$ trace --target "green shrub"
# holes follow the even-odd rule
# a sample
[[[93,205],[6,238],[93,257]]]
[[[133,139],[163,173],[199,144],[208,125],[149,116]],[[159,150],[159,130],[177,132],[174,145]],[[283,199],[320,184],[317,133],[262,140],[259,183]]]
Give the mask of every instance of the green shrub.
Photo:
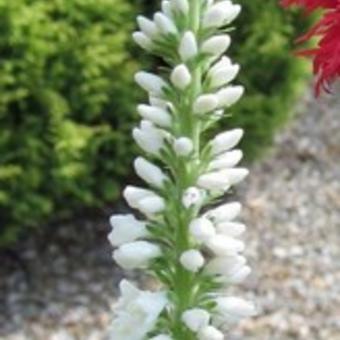
[[[131,150],[130,133],[131,116],[134,111],[133,103],[136,93],[132,85],[133,73],[137,66],[132,59],[127,45],[130,41],[130,32],[133,27],[135,14],[131,5],[123,0],[0,0],[0,215],[0,241],[3,245],[16,238],[18,230],[24,226],[34,226],[53,216],[68,213],[79,207],[97,206],[116,197],[119,189],[118,181],[125,175]]]
[[[98,207],[115,198],[130,170],[129,164],[134,151],[130,131],[135,115],[134,103],[139,95],[137,87],[132,84],[133,76],[142,52],[131,51],[130,36],[137,7],[144,5],[144,11],[149,14],[153,6],[160,6],[160,1],[85,0],[0,0],[0,245],[15,240],[20,230],[27,230],[57,216],[66,215],[85,207]],[[255,157],[262,148],[270,144],[274,131],[290,114],[298,90],[304,82],[304,65],[291,54],[294,38],[305,28],[305,24],[280,9],[277,0],[240,0],[244,8],[243,15],[239,18],[230,55],[244,67],[238,80],[247,87],[247,95],[233,111],[234,115],[232,121],[226,120],[224,128],[230,124],[245,127],[247,134],[244,145],[249,157]]]

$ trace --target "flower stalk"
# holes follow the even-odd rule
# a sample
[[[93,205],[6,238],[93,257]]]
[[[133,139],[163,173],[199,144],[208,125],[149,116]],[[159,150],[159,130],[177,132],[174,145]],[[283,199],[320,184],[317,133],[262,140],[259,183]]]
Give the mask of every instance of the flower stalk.
[[[231,85],[239,70],[239,65],[233,65],[228,57],[223,56],[230,44],[229,25],[239,14],[241,7],[228,0],[163,0],[162,11],[155,13],[153,20],[139,16],[137,21],[141,30],[133,34],[134,40],[145,50],[163,58],[168,67],[158,75],[140,71],[135,75],[136,82],[149,94],[149,103],[139,105],[137,110],[142,119],[141,125],[133,130],[133,137],[145,155],[136,159],[134,165],[136,173],[150,188],[128,186],[123,194],[129,206],[145,217],[139,219],[132,215],[116,215],[111,218],[112,231],[108,238],[115,248],[113,257],[122,268],[128,270],[140,269],[145,270],[160,282],[161,288],[156,292],[141,291],[125,280],[120,285],[122,296],[119,301],[108,337],[112,340],[216,340],[224,339],[223,332],[241,318],[254,315],[255,309],[252,303],[240,298],[226,295],[225,290],[230,285],[242,282],[251,271],[241,253],[244,249],[244,244],[239,238],[246,226],[235,221],[241,211],[241,205],[235,201],[216,206],[221,198],[248,175],[248,170],[236,166],[242,158],[242,152],[234,148],[243,136],[241,128],[221,133],[205,144],[205,132],[227,115],[226,109],[238,101],[243,93],[243,87]]]

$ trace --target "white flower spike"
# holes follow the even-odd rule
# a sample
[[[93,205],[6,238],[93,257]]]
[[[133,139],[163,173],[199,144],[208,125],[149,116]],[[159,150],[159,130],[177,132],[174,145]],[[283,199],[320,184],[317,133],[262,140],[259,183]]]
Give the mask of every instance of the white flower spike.
[[[220,133],[210,140],[206,141],[207,131],[223,117],[230,114],[227,110],[242,97],[244,90],[242,86],[232,84],[241,68],[224,55],[231,43],[229,24],[240,14],[241,6],[229,0],[162,0],[161,10],[155,13],[152,20],[143,16],[137,16],[139,31],[132,34],[133,38],[140,47],[162,58],[166,64],[159,74],[140,71],[135,76],[135,82],[147,92],[148,104],[138,104],[137,110],[142,120],[139,126],[133,129],[132,136],[143,155],[136,157],[133,164],[137,176],[145,182],[146,188],[128,185],[123,191],[123,195],[130,208],[136,210],[145,217],[138,219],[131,214],[111,216],[112,229],[108,238],[114,248],[113,258],[120,267],[127,270],[144,270],[159,279],[161,290],[155,287],[155,292],[142,291],[123,279],[120,285],[121,295],[107,336],[108,340],[224,340],[223,331],[232,323],[255,314],[254,304],[240,298],[225,295],[227,287],[241,283],[252,272],[242,253],[246,246],[240,238],[247,228],[236,219],[242,210],[239,202],[223,202],[222,195],[247,177],[248,170],[239,165],[243,156],[241,149],[235,149],[243,136],[243,130],[238,128]]]

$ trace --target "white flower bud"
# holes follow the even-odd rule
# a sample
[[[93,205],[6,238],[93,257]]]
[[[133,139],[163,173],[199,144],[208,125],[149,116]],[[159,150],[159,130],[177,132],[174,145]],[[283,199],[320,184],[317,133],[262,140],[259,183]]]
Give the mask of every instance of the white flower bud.
[[[114,251],[113,256],[114,259],[121,268],[129,270],[143,268],[147,267],[150,261],[160,256],[161,255],[161,251],[159,247],[149,242],[143,241],[135,241],[137,242],[128,243],[121,246],[116,250]]]
[[[185,251],[180,257],[180,262],[184,268],[191,272],[196,272],[201,268],[203,267],[205,261],[204,258],[201,253],[197,250],[192,249],[192,250]]]
[[[153,123],[146,121],[142,121],[140,128],[134,128],[132,134],[134,139],[141,149],[151,154],[155,155],[159,154],[160,150],[162,149],[164,145],[165,135],[163,131],[154,127]]]
[[[210,173],[204,174],[199,177],[197,183],[198,186],[204,189],[214,191],[227,191],[231,186],[231,184],[228,177],[220,173],[222,172],[212,172]]]
[[[222,89],[217,92],[216,95],[218,98],[219,103],[218,106],[221,107],[229,107],[236,103],[242,96],[244,93],[244,87],[242,86],[229,86],[227,87]]]
[[[210,315],[206,310],[198,308],[194,308],[186,311],[183,313],[181,319],[186,326],[193,332],[197,332],[202,328],[208,326],[210,318]]]
[[[153,192],[149,190],[144,189],[132,186],[127,186],[124,191],[123,195],[128,204],[133,208],[137,209],[146,215],[152,215],[160,212],[165,209],[165,204],[164,199],[160,197]]]
[[[177,88],[183,90],[191,83],[192,79],[192,77],[186,65],[185,64],[181,64],[181,65],[176,66],[172,72],[170,78],[173,85]]]
[[[199,187],[207,190],[218,191],[226,191],[233,185],[237,184],[245,178],[249,173],[248,169],[240,168],[234,168],[222,170],[201,175],[198,179],[197,183]]]
[[[232,2],[228,0],[224,0],[216,3],[207,10],[204,16],[203,21],[203,27],[208,28],[217,28],[226,25],[230,23],[238,16],[241,11],[241,6],[237,4],[235,6]]]
[[[233,147],[237,145],[243,136],[244,133],[242,129],[234,129],[218,134],[211,142],[212,152],[213,156],[229,150],[233,148]]]
[[[210,220],[204,217],[200,217],[193,220],[191,222],[189,226],[189,230],[191,234],[197,242],[201,242],[203,243],[207,242],[210,238],[216,234],[216,232],[214,226]]]
[[[220,223],[216,225],[216,230],[220,233],[229,236],[233,237],[237,237],[241,235],[245,232],[246,228],[246,226],[245,225],[241,223],[231,222],[223,222],[225,223]]]
[[[192,152],[194,147],[191,139],[187,137],[181,137],[175,140],[173,145],[175,153],[179,156],[187,156]]]
[[[201,52],[206,53],[217,57],[224,53],[228,48],[230,46],[231,40],[230,36],[226,34],[222,35],[214,36],[204,42],[201,47]]]
[[[156,214],[162,212],[165,208],[165,203],[164,199],[156,195],[151,197],[147,197],[143,199],[138,202],[138,209],[144,214],[148,216]]]
[[[213,111],[217,107],[218,103],[218,99],[215,95],[211,94],[205,94],[200,96],[196,99],[194,103],[193,108],[194,113],[200,115],[209,112]]]
[[[170,127],[172,123],[172,118],[170,114],[165,110],[161,108],[142,104],[138,105],[137,109],[139,114],[145,119],[150,121],[155,124],[160,126],[161,127]]]
[[[219,256],[223,256],[234,255],[238,253],[243,251],[245,247],[243,242],[239,240],[223,235],[217,234],[211,238],[206,242],[206,246],[216,255]]]
[[[235,150],[233,151],[225,152],[210,162],[209,166],[209,170],[221,170],[227,168],[231,168],[235,166],[239,163],[243,156],[243,152],[240,150]]]
[[[172,3],[173,8],[177,11],[182,13],[183,14],[188,14],[189,10],[189,4],[188,0],[173,0]]]
[[[163,0],[161,4],[162,11],[164,15],[165,15],[170,19],[174,18],[173,17],[172,12],[172,7],[170,1],[166,0]]]
[[[209,86],[212,88],[217,88],[223,86],[231,81],[235,78],[238,73],[240,69],[239,65],[235,64],[237,65],[229,65],[215,70],[213,69],[209,71],[208,76]]]
[[[150,38],[153,38],[157,36],[158,34],[158,30],[156,24],[151,20],[143,16],[139,15],[138,17],[137,15],[137,21],[141,31],[147,36]]]
[[[232,168],[230,169],[226,169],[201,175],[198,179],[197,184],[201,187],[207,190],[220,191],[224,191],[228,190],[231,186],[236,184],[243,180],[249,173],[248,169],[240,168]]]
[[[136,172],[138,176],[144,180],[147,183],[158,188],[162,188],[167,177],[158,166],[156,166],[148,161],[142,157],[138,157],[134,162],[134,167]]]
[[[205,194],[203,191],[196,187],[191,187],[187,189],[186,189],[184,193],[183,192],[182,202],[184,207],[187,208],[188,208],[202,204],[203,200],[204,200]]]
[[[183,36],[180,43],[178,52],[180,56],[183,61],[186,61],[196,56],[198,52],[198,48],[196,38],[193,32],[189,31],[187,31]]]
[[[142,48],[146,50],[151,50],[153,45],[151,39],[143,33],[141,32],[134,32],[132,35],[132,37],[136,44],[137,44]]]
[[[209,73],[210,74],[215,73],[219,70],[224,68],[229,67],[233,64],[232,63],[231,59],[227,56],[223,56],[210,68]]]
[[[216,310],[219,316],[215,319],[217,324],[230,323],[237,322],[246,317],[254,316],[257,314],[256,309],[253,303],[237,297],[222,297],[216,299],[216,305],[217,303]]]
[[[227,222],[234,220],[240,213],[242,208],[241,204],[238,202],[234,202],[230,203],[227,203],[220,206],[211,210],[204,214],[204,216],[212,220],[215,224]]]
[[[173,340],[173,338],[168,335],[164,334],[159,334],[161,335],[158,335],[149,339],[150,340]]]
[[[212,326],[208,326],[201,329],[198,334],[198,340],[223,340],[224,338],[224,337],[223,333],[214,327]]]
[[[127,186],[124,190],[123,192],[123,196],[129,205],[129,206],[133,208],[137,208],[138,206],[138,202],[142,199],[143,199],[147,197],[151,197],[155,195],[153,191],[133,186]]]
[[[164,80],[160,77],[150,73],[142,71],[135,73],[135,80],[139,86],[143,88],[145,91],[150,92],[156,96],[162,96],[163,92],[163,88],[167,86]]]
[[[215,259],[210,260],[206,267],[205,266],[204,272],[210,275],[214,275],[218,276],[221,282],[230,283],[238,283],[247,277],[251,271],[249,267],[245,265],[247,260],[242,256],[236,255],[231,256],[219,257],[213,258]]]
[[[170,107],[169,106],[170,103],[165,100],[155,97],[151,95],[150,97],[149,95],[149,102],[151,105],[152,106],[164,109],[165,110],[166,110]]]
[[[138,220],[131,214],[127,215],[113,215],[110,219],[110,223],[113,228],[111,232],[108,236],[108,239],[112,245],[112,246],[116,247],[126,243],[132,242],[139,238],[142,238],[148,236],[148,232],[146,228],[146,223]]]
[[[243,282],[250,274],[251,272],[251,268],[248,266],[244,266],[242,267],[237,269],[233,272],[229,274],[231,275],[228,277],[228,283],[233,284],[239,284]]]
[[[160,12],[157,12],[154,16],[154,20],[159,30],[164,34],[177,34],[177,29],[175,25],[171,19],[164,14]]]

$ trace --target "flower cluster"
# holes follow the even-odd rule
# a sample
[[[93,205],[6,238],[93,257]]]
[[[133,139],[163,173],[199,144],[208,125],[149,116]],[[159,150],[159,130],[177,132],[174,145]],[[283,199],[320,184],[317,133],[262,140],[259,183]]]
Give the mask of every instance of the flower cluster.
[[[315,88],[316,94],[319,95],[322,89],[323,90],[330,93],[330,86],[334,80],[340,76],[340,0],[282,0],[282,5],[286,7],[287,6],[296,5],[304,7],[309,13],[318,9],[324,9],[325,13],[321,19],[309,32],[298,40],[301,42],[308,40],[314,37],[320,37],[318,47],[298,52],[299,55],[306,56],[310,56],[314,58],[314,73],[317,78]]]
[[[229,202],[218,205],[221,198],[248,175],[248,170],[238,166],[243,156],[242,151],[235,148],[243,136],[242,129],[234,129],[219,134],[204,144],[206,131],[229,114],[224,112],[240,99],[244,91],[242,86],[230,84],[239,73],[239,66],[224,55],[232,41],[228,33],[230,24],[240,13],[242,7],[227,0],[163,0],[161,11],[155,13],[153,20],[140,16],[136,19],[141,30],[133,34],[134,41],[144,49],[164,59],[167,66],[160,69],[161,76],[143,71],[135,75],[136,82],[148,93],[148,103],[139,105],[137,110],[142,119],[140,125],[133,130],[133,138],[143,152],[145,157],[137,157],[133,164],[136,174],[147,184],[148,188],[128,185],[122,194],[129,205],[137,214],[111,216],[112,231],[108,237],[114,248],[113,258],[120,267],[127,270],[143,269],[160,281],[161,287],[157,292],[141,291],[124,279],[120,285],[121,295],[109,333],[109,340],[194,340],[219,340],[224,338],[223,331],[231,324],[241,319],[255,314],[255,307],[251,302],[235,296],[227,296],[225,291],[228,286],[239,283],[245,279],[251,271],[242,253],[246,246],[240,238],[247,227],[236,220],[241,210],[241,203]]]

